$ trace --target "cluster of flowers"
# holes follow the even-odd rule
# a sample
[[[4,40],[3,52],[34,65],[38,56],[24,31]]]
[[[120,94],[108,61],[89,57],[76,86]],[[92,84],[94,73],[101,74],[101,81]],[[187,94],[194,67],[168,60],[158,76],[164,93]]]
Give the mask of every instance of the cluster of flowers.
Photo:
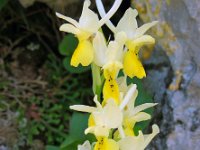
[[[146,31],[157,23],[156,21],[146,24],[140,27],[137,24],[136,17],[138,14],[137,10],[131,8],[127,9],[125,13],[119,22],[116,27],[109,20],[116,11],[121,3],[120,0],[116,0],[110,11],[106,14],[101,2],[98,0],[96,1],[99,12],[103,19],[99,20],[98,15],[89,9],[90,4],[89,0],[84,0],[83,10],[79,22],[71,18],[58,13],[56,13],[57,16],[69,22],[61,25],[60,30],[66,32],[74,34],[78,39],[79,43],[72,56],[70,64],[76,68],[80,63],[83,66],[87,66],[91,64],[97,68],[100,68],[100,72],[97,72],[97,75],[93,74],[95,77],[102,73],[105,79],[104,82],[96,78],[103,86],[102,94],[103,100],[101,100],[101,94],[93,96],[96,107],[81,105],[76,105],[70,106],[70,108],[77,111],[91,113],[88,122],[88,127],[85,131],[85,134],[91,133],[94,134],[97,140],[95,143],[91,144],[87,141],[82,145],[78,145],[78,150],[143,150],[148,145],[155,135],[159,134],[159,129],[157,125],[153,125],[151,134],[146,135],[139,131],[139,135],[136,136],[133,131],[135,123],[152,118],[149,114],[141,111],[156,105],[156,103],[146,103],[135,107],[135,100],[138,93],[136,84],[127,85],[127,76],[131,78],[133,77],[142,78],[146,76],[146,74],[138,55],[140,48],[146,44],[154,44],[155,40],[149,35],[143,35]],[[101,30],[101,26],[105,24],[113,31],[114,37],[114,41],[106,41],[104,36]],[[118,78],[118,74],[121,69],[124,73],[124,76]]]

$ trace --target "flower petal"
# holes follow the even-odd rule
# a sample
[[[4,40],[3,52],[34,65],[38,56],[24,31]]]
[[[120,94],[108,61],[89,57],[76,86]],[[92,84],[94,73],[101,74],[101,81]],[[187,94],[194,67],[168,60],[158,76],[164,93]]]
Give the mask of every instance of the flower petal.
[[[134,9],[131,8],[127,9],[125,13],[121,19],[120,20],[116,28],[116,32],[115,30],[116,33],[122,31],[124,31],[126,34],[128,38],[132,39],[134,36],[135,31],[137,28],[138,27],[136,17],[138,14],[137,10],[135,9]]]
[[[135,121],[135,122],[139,122],[143,121],[148,120],[151,118],[151,115],[147,114],[149,113],[142,112],[140,112],[138,113],[132,117]]]
[[[150,29],[148,28],[150,28],[158,23],[158,21],[154,21],[150,23],[147,23],[143,25],[137,29],[136,29],[135,33],[134,38],[137,38],[141,36],[148,30]]]
[[[119,146],[117,142],[111,139],[108,139],[107,150],[119,150]]]
[[[91,150],[92,149],[89,141],[88,140],[86,141],[81,145],[78,145],[78,150]]]
[[[136,84],[132,84],[130,88],[125,96],[123,101],[120,105],[120,109],[123,110],[128,103],[130,101],[136,90],[137,86]]]
[[[128,90],[127,81],[126,82],[127,76],[122,76],[117,78],[117,84],[118,82],[120,92],[124,93],[123,94],[123,95],[126,94],[127,90]]]
[[[136,39],[135,39],[133,43],[134,43],[135,51],[135,53],[138,53],[141,47],[145,45],[154,45],[155,43],[155,39],[152,37],[148,35],[144,35],[140,37]]]
[[[95,103],[97,107],[97,109],[100,109],[98,110],[102,109],[102,106],[98,100],[97,95],[95,95],[94,100]]]
[[[139,131],[139,135],[137,136],[128,136],[122,139],[118,142],[120,147],[120,150],[143,150],[142,148],[144,140],[144,139],[143,135],[141,131]]]
[[[130,111],[134,109],[135,105],[135,101],[138,95],[138,91],[137,88],[132,96],[130,101],[128,102],[127,107],[128,111]],[[130,86],[129,87],[130,89]]]
[[[63,15],[57,12],[56,11],[56,16],[62,19],[67,21],[76,27],[80,26],[79,25],[79,23],[75,20],[69,17]]]
[[[103,96],[105,104],[110,98],[111,98],[115,100],[116,104],[119,104],[119,88],[117,82],[115,78],[116,78],[117,72],[118,69],[113,66],[114,68],[111,69],[113,70],[109,70],[110,68],[109,69],[105,68],[104,71],[104,76],[106,80],[105,81],[103,88]]]
[[[94,54],[94,63],[98,66],[102,67],[106,62],[106,52],[107,48],[105,38],[101,32],[98,32],[93,40]]]
[[[90,3],[91,3],[90,0],[85,0],[84,3],[82,12],[81,16],[79,20],[79,27],[84,30],[92,33],[96,33],[98,30],[99,26],[98,22],[99,24],[99,20],[97,14],[93,12],[93,11],[89,9]]]
[[[97,109],[96,107],[92,107],[83,105],[73,105],[69,107],[71,108],[70,109],[82,112],[86,112],[91,113],[98,110]]]
[[[66,23],[66,24],[61,25],[59,29],[61,31],[63,31],[69,33],[75,34],[75,35],[79,33],[81,31],[79,29],[74,26],[70,24]]]
[[[113,100],[109,100],[105,106],[104,108],[105,118],[104,120],[107,127],[112,128],[118,128],[122,123],[123,115],[121,111],[118,106],[117,106]]]
[[[118,43],[119,42],[114,41],[110,41],[106,52],[107,60],[107,62],[117,62],[121,63],[123,58],[123,46]]]
[[[123,32],[117,32],[115,36],[115,40],[121,45],[123,46],[125,43],[127,39],[127,37],[126,33],[122,31]]]
[[[136,55],[134,51],[130,50],[129,51],[125,53],[124,60],[124,70],[125,74],[132,78],[135,76],[140,79],[143,79],[141,78],[146,77],[146,74],[142,64],[139,59]]]
[[[119,148],[118,143],[111,139],[109,139],[106,137],[100,136],[102,137],[97,137],[98,141],[96,143],[94,147],[94,150],[119,150]]]
[[[93,47],[91,43],[92,42],[90,42],[87,40],[82,40],[84,41],[79,41],[79,43],[72,56],[70,64],[73,66],[77,67],[80,64],[82,64],[82,66],[87,66],[91,64],[93,60],[94,54],[93,55],[94,51]]]
[[[144,103],[146,104],[142,104],[138,106],[137,106],[132,110],[130,115],[132,116],[136,114],[141,111],[142,111],[146,109],[154,106],[158,104],[156,103]]]
[[[144,138],[143,149],[147,147],[147,146],[151,141],[160,131],[159,132],[159,128],[155,123],[152,127],[152,131],[153,130],[151,134],[147,135],[144,135]]]
[[[96,136],[101,136],[108,137],[109,135],[109,128],[100,126],[93,126],[91,127],[90,127],[85,130],[85,134],[92,133]]]

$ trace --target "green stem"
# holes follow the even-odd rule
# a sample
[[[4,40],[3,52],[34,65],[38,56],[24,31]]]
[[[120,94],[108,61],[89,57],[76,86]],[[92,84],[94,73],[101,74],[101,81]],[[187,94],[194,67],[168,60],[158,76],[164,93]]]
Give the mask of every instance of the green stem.
[[[103,84],[100,73],[101,72],[100,67],[99,67],[93,63],[94,64],[91,64],[92,73],[93,85],[93,93],[98,96],[98,100],[100,100],[102,89],[102,82]]]

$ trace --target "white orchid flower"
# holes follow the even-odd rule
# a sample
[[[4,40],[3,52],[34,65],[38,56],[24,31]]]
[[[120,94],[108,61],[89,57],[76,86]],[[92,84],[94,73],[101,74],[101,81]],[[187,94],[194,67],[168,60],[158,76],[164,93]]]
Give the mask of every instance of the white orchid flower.
[[[157,125],[153,125],[152,127],[152,131],[153,130],[151,134],[143,135],[144,134],[140,131],[139,130],[139,135],[137,136],[128,136],[124,138],[123,138],[118,142],[120,147],[120,150],[144,150],[150,142],[159,132],[159,127]]]
[[[122,123],[123,115],[120,109],[111,98],[107,104],[103,107],[99,102],[97,99],[97,96],[95,96],[94,101],[95,102],[97,107],[93,107],[82,105],[76,105],[70,106],[70,109],[77,110],[75,111],[87,112],[92,114],[92,118],[91,119],[93,120],[91,124],[85,131],[86,135],[88,133],[93,133],[97,136],[105,136],[107,137],[109,133],[109,130],[112,129],[118,128],[121,124]]]
[[[124,57],[124,71],[129,77],[133,77],[135,76],[141,79],[141,78],[146,77],[146,74],[142,64],[140,60],[139,61],[138,53],[140,49],[143,45],[152,45],[155,43],[155,39],[149,35],[144,35],[144,34],[146,31],[157,23],[157,21],[154,21],[150,23],[145,24],[140,27],[139,28],[137,22],[136,18],[138,14],[137,10],[135,9],[130,8],[128,9],[127,9],[124,15],[120,20],[115,30],[116,35],[119,32],[123,32],[126,34],[127,38],[126,45],[128,49],[128,50]]]
[[[123,66],[122,60],[123,62],[123,57],[124,53],[123,48],[125,42],[125,38],[121,38],[121,37],[125,37],[125,34],[123,33],[118,33],[118,34],[115,39],[115,41],[110,41],[107,46],[107,44],[105,40],[105,38],[101,32],[98,32],[95,37],[93,41],[94,53],[94,63],[98,66],[102,67],[104,71],[104,75],[106,80],[104,86],[103,90],[104,102],[111,98],[115,100],[116,103],[120,102],[119,101],[119,93],[118,86],[115,80],[119,71]]]
[[[138,93],[138,91],[136,88],[136,84],[132,84],[128,86],[127,85],[126,81],[126,77],[121,77],[118,79],[119,89],[122,96],[121,95],[121,99],[122,99],[120,107],[122,109],[123,107],[123,124],[124,130],[126,135],[134,135],[133,128],[136,122],[145,121],[145,120],[149,120],[152,117],[147,113],[141,111],[145,111],[144,110],[154,106],[158,104],[156,103],[147,103],[136,106],[135,105],[135,101],[137,97]]]
[[[122,125],[123,115],[120,109],[112,99],[108,100],[108,101],[104,107],[101,105],[97,99],[97,96],[95,96],[94,101],[95,102],[97,107],[93,107],[82,105],[78,105],[70,106],[70,108],[74,110],[83,112],[87,112],[91,113],[89,120],[89,127],[85,130],[85,134],[92,133],[95,135],[98,141],[97,142],[95,145],[95,150],[97,149],[104,150],[117,149],[115,150],[119,149],[118,143],[111,139],[108,139],[110,129],[115,129]]]
[[[123,33],[122,32],[117,34],[115,41],[110,41],[108,44],[106,43],[104,35],[100,32],[98,32],[95,37],[93,41],[94,53],[94,63],[98,66],[102,67],[104,69],[112,69],[113,65],[114,66],[118,68],[122,68],[123,66],[122,62],[124,53],[123,51],[123,47],[125,42],[125,36],[127,36]]]
[[[60,26],[60,31],[62,31],[74,34],[78,39],[79,41],[79,43],[72,56],[70,64],[73,66],[77,67],[80,63],[81,64],[84,66],[88,66],[93,60],[93,48],[92,44],[90,40],[90,37],[98,31],[99,27],[99,20],[97,14],[95,13],[91,10],[89,8],[91,2],[89,0],[85,0],[84,3],[82,12],[79,22],[69,17],[63,15],[59,13],[56,13],[57,17],[58,17],[65,20],[70,23],[66,23]]]

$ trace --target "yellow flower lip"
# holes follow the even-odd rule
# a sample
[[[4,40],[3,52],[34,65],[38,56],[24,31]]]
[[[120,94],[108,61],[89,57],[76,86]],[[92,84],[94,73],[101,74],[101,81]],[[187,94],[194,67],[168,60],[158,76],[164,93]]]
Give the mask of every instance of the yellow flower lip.
[[[124,70],[125,74],[132,78],[135,76],[140,79],[143,79],[141,78],[146,77],[146,74],[144,68],[137,55],[133,51],[129,50],[128,53],[127,51],[124,57]]]
[[[70,64],[75,67],[77,67],[80,63],[83,66],[87,66],[91,64],[93,60],[94,57],[93,50],[94,52],[93,47],[90,41],[86,40],[82,40],[84,41],[79,41],[79,43],[72,56]]]
[[[97,141],[98,140],[95,145],[94,148],[94,150],[119,150],[119,146],[117,142],[111,139],[106,138],[108,137],[99,136],[101,137],[97,137]]]

